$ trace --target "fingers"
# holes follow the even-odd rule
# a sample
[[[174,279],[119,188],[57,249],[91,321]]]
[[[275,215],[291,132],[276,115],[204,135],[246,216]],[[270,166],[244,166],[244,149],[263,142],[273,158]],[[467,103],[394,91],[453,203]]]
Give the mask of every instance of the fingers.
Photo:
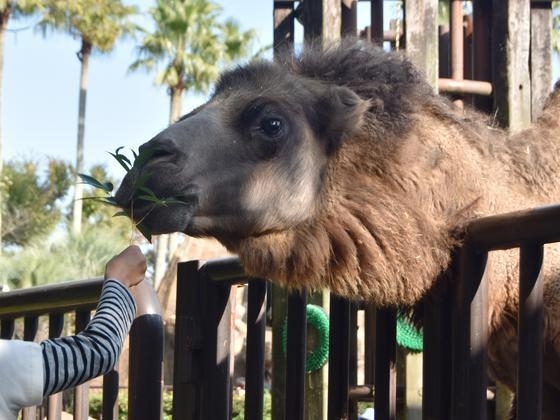
[[[131,245],[125,249],[119,254],[114,257],[107,263],[105,273],[105,278],[112,278],[120,281],[128,287],[134,286],[143,280],[147,266],[146,259],[139,247],[135,245]]]

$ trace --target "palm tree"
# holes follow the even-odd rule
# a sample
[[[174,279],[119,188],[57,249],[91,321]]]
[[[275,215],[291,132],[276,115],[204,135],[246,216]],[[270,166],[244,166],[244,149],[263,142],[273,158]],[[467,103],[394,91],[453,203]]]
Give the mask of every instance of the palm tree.
[[[137,28],[130,19],[137,11],[136,7],[123,5],[120,0],[44,0],[45,5],[43,18],[39,25],[45,31],[50,30],[63,31],[80,40],[81,44],[77,56],[81,63],[81,74],[80,78],[76,165],[75,169],[77,174],[83,172],[84,168],[83,152],[84,148],[86,104],[88,81],[89,60],[94,50],[103,53],[107,53],[113,50],[118,39],[125,35],[133,32]],[[72,219],[72,231],[76,234],[81,231],[83,190],[80,178],[76,176],[74,195]]]
[[[5,40],[8,24],[12,17],[18,18],[18,17],[31,15],[37,11],[43,1],[40,0],[0,0],[0,119],[1,121],[2,109],[2,105],[1,101],[2,95],[2,87],[4,63],[4,56]],[[1,209],[3,204],[2,195],[2,184],[3,180],[2,175],[3,164],[2,145],[2,140],[1,129],[2,125],[0,120],[0,237],[1,239],[2,227],[2,214]],[[2,243],[0,238],[0,255],[2,252]]]
[[[210,0],[156,0],[156,5],[149,11],[154,24],[154,31],[146,32],[138,51],[138,58],[130,66],[131,71],[142,69],[149,71],[160,70],[156,78],[156,83],[166,86],[170,97],[170,109],[169,124],[175,122],[182,113],[182,98],[185,92],[205,93],[218,76],[222,65],[247,55],[249,47],[255,36],[254,30],[242,31],[236,22],[230,19],[222,23],[219,18],[222,8]],[[176,236],[161,235],[156,240],[156,262],[154,272],[154,278],[156,282],[162,278],[165,270],[166,263],[176,247]]]

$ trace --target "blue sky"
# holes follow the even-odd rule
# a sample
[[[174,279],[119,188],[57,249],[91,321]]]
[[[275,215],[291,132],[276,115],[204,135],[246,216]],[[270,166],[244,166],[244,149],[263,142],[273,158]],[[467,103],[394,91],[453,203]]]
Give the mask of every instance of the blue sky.
[[[29,26],[31,21],[11,21],[6,41],[4,80],[4,90],[2,100],[2,130],[3,156],[5,160],[21,157],[44,160],[46,156],[61,158],[74,163],[76,146],[79,70],[80,66],[75,54],[79,47],[79,41],[63,34],[51,34],[46,38],[31,29],[18,30]],[[108,154],[120,146],[130,149],[135,149],[167,125],[169,113],[169,102],[165,89],[154,84],[154,75],[141,72],[128,74],[127,67],[135,59],[134,42],[119,42],[114,51],[108,55],[95,55],[90,63],[86,121],[85,146],[86,171],[92,164],[105,163],[113,175],[119,177],[124,173]],[[245,29],[254,28],[259,36],[253,50],[272,42],[272,0],[223,0],[218,2],[223,7],[224,17],[233,17]],[[187,111],[204,101],[204,96],[187,95],[184,100],[183,111]],[[370,11],[360,9],[360,27],[364,26]],[[135,0],[142,10],[147,10],[153,1]]]

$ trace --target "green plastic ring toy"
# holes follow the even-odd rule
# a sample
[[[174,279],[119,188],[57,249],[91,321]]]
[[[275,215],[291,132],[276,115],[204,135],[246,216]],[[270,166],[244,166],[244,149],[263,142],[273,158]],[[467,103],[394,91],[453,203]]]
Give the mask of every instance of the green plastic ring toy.
[[[397,315],[397,329],[396,333],[397,339],[397,343],[408,350],[415,352],[421,352],[423,349],[423,335],[422,331],[415,328],[406,318],[400,311]]]
[[[307,323],[313,327],[317,331],[319,342],[316,348],[307,354],[306,363],[306,372],[308,373],[322,368],[328,360],[329,352],[329,320],[324,310],[320,307],[316,305],[308,304],[306,308],[307,319]],[[282,332],[282,345],[284,353],[286,354],[287,348],[287,318],[284,322]]]

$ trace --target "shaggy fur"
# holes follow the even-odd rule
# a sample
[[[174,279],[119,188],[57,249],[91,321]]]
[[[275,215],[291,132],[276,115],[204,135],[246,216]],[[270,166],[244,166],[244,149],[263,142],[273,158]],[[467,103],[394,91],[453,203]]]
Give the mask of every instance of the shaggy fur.
[[[403,57],[360,45],[345,45],[325,51],[310,49],[301,56],[287,56],[280,64],[256,62],[223,74],[210,101],[142,147],[156,149],[157,158],[126,178],[116,197],[126,207],[137,206],[136,217],[157,233],[180,230],[192,235],[214,236],[239,256],[248,274],[269,278],[292,289],[328,289],[342,296],[393,306],[414,307],[433,292],[436,284],[449,268],[452,252],[460,243],[460,232],[465,223],[476,217],[560,202],[560,86],[556,88],[537,124],[516,136],[488,126],[485,116],[458,110],[433,92],[413,65]],[[515,389],[517,286],[517,253],[510,250],[490,254],[487,271],[489,282],[489,368],[494,377]],[[545,418],[560,418],[560,253],[557,246],[545,247]],[[153,175],[147,185],[156,192],[190,197],[188,206],[144,210],[132,190],[137,175],[150,171]]]

